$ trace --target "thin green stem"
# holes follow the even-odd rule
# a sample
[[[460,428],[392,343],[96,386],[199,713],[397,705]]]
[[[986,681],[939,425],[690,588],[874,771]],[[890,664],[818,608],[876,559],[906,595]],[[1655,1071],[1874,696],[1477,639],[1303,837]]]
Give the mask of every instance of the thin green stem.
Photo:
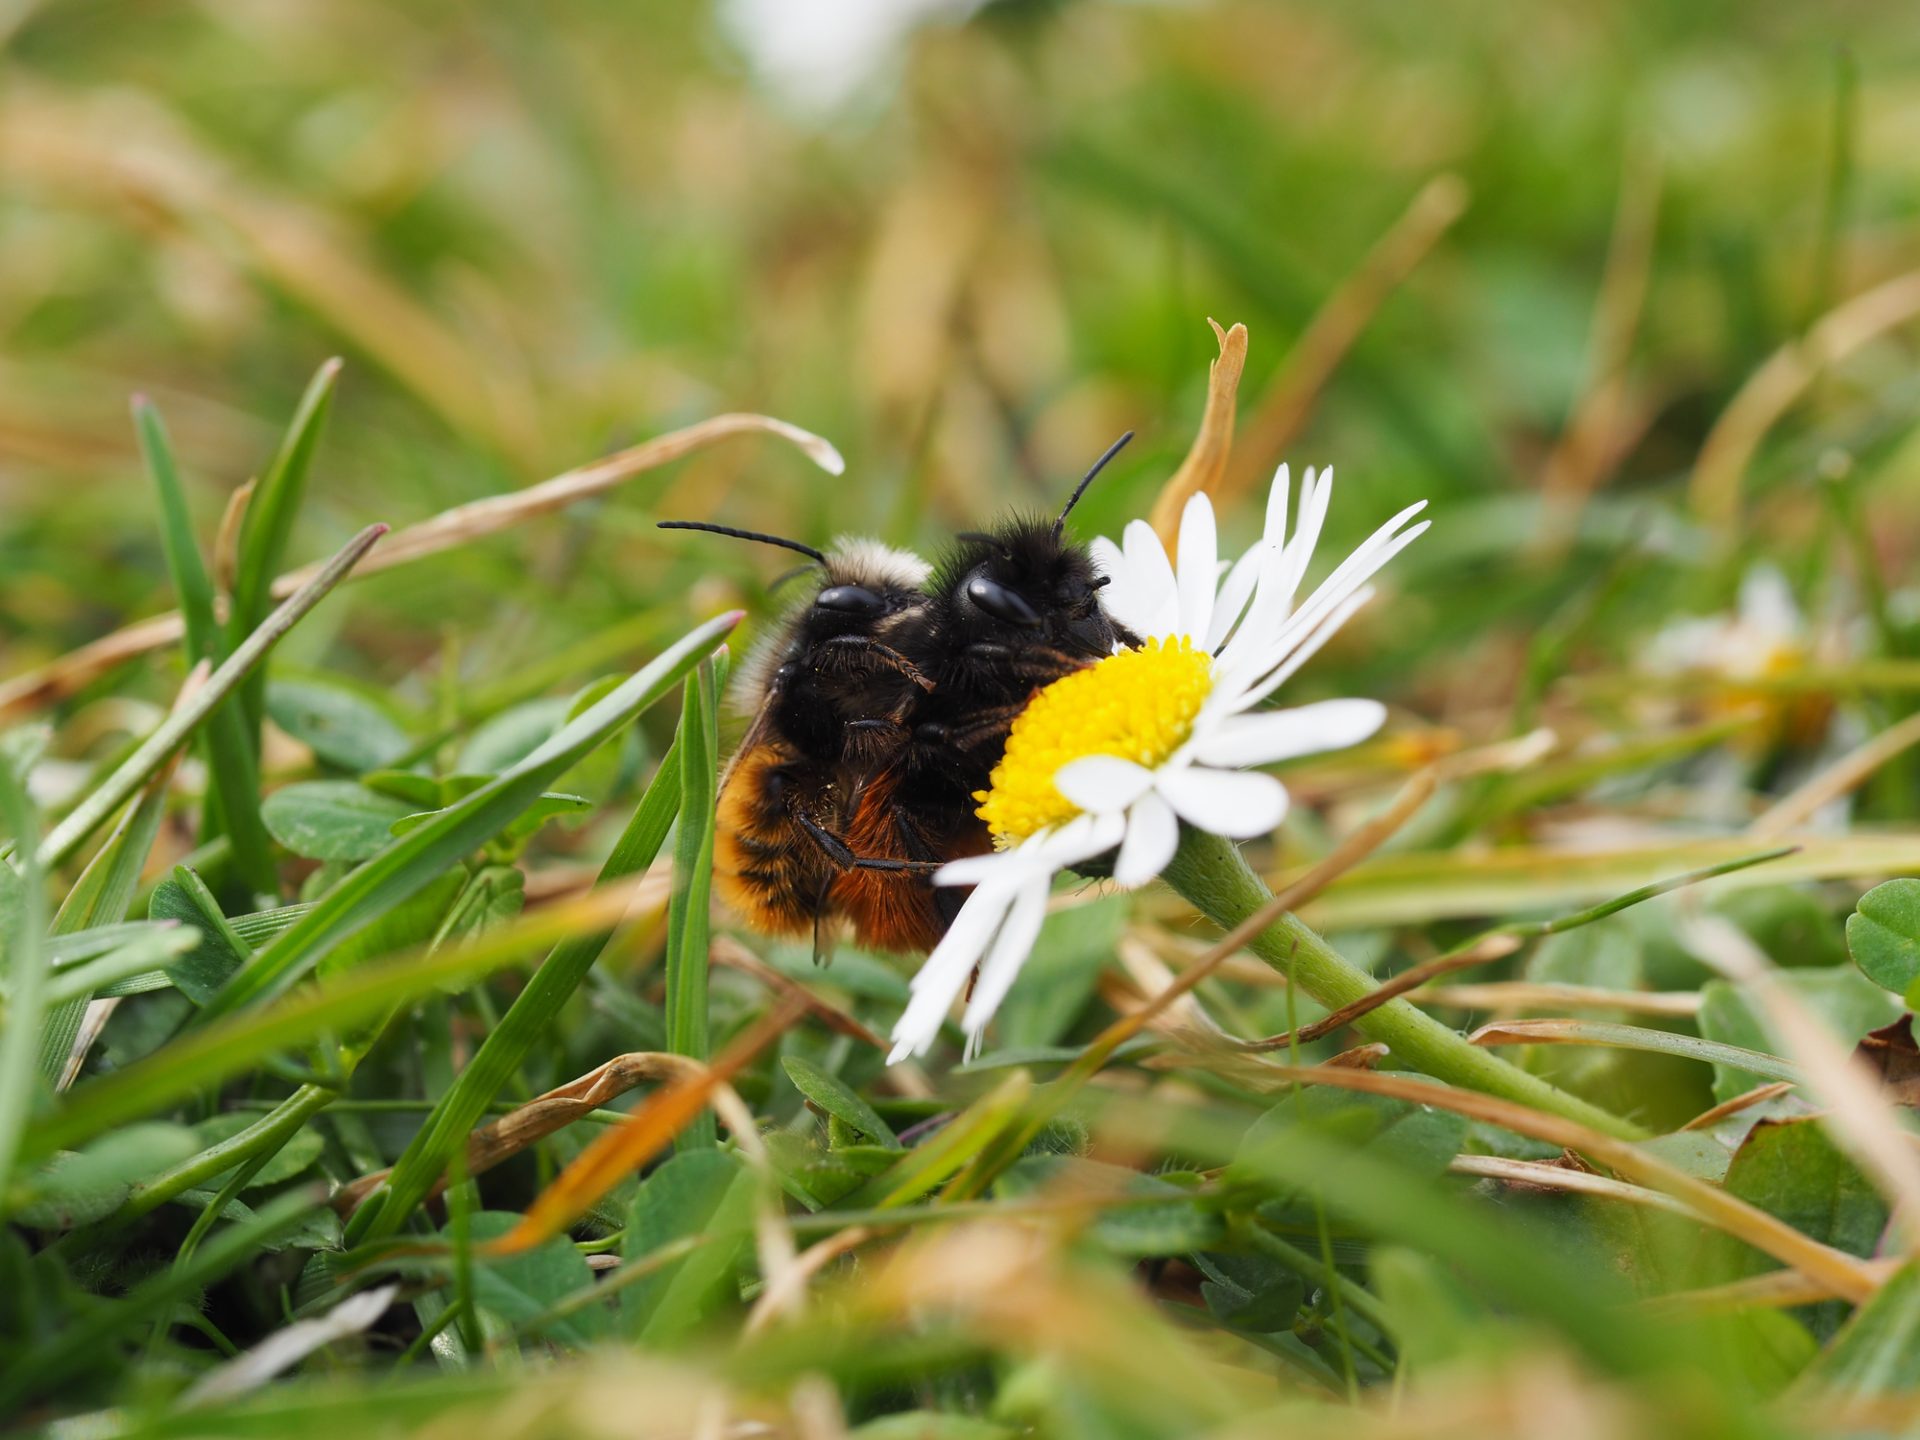
[[[118,1218],[126,1221],[147,1213],[184,1192],[265,1151],[275,1152],[312,1118],[338,1097],[334,1090],[308,1084],[257,1122],[135,1190],[121,1208]]]
[[[1645,1138],[1640,1128],[1477,1047],[1403,998],[1394,999],[1356,1020],[1353,1026],[1370,1040],[1386,1044],[1397,1061],[1448,1083],[1491,1094],[1567,1118],[1609,1135],[1629,1139]],[[1190,903],[1224,929],[1231,929],[1271,900],[1270,891],[1229,839],[1189,829],[1162,877]],[[1301,989],[1332,1010],[1364,998],[1377,988],[1372,978],[1345,960],[1318,934],[1292,914],[1284,914],[1249,943],[1250,951],[1282,973],[1291,972]]]

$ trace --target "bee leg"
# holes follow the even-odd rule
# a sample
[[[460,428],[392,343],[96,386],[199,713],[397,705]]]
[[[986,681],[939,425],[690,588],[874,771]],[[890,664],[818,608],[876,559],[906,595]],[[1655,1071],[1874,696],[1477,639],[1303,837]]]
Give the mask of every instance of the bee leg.
[[[893,648],[869,637],[855,634],[838,636],[825,642],[819,647],[828,663],[820,667],[823,671],[846,674],[875,669],[891,669],[903,675],[924,690],[931,691],[935,685],[909,659]]]
[[[896,808],[892,815],[895,831],[910,858],[921,861],[937,861],[937,853],[909,812],[903,808]],[[962,888],[933,886],[932,902],[943,931],[951,926],[964,902],[965,894]]]
[[[870,718],[848,721],[844,728],[846,732],[842,747],[843,758],[875,767],[902,748],[911,736],[905,725],[892,718]]]
[[[903,873],[930,873],[941,868],[938,861],[906,860],[859,856],[839,837],[820,825],[796,807],[790,812],[803,831],[833,863],[841,868]]]
[[[969,753],[984,742],[993,739],[1004,741],[1008,727],[1027,706],[1024,701],[974,713],[969,723],[957,727],[934,722],[921,726],[917,732],[920,736],[964,753]]]

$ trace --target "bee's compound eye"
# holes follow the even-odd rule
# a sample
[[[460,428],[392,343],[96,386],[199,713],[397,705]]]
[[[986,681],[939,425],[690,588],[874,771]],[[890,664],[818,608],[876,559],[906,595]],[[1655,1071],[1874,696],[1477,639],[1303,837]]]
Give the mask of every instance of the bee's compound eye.
[[[1030,628],[1038,628],[1042,618],[1020,595],[984,575],[976,575],[967,582],[966,591],[969,598],[984,611],[1005,623]]]
[[[886,602],[878,593],[859,585],[836,585],[824,589],[815,597],[815,607],[853,615],[879,615],[886,610]]]

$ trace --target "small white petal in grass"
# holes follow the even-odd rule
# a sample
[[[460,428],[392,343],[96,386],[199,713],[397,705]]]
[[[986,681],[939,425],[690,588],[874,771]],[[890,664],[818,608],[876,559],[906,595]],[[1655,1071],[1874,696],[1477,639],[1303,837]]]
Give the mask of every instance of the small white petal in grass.
[[[1130,522],[1120,543],[1095,541],[1095,566],[1110,582],[1101,592],[1103,606],[1139,641],[1043,690],[1018,719],[981,816],[1000,826],[996,852],[948,864],[935,877],[940,885],[974,885],[952,927],[914,981],[912,1001],[894,1032],[894,1059],[929,1048],[977,965],[981,969],[963,1021],[971,1054],[1038,936],[1054,876],[1112,853],[1114,883],[1131,889],[1161,873],[1177,853],[1182,825],[1239,840],[1270,833],[1283,822],[1291,801],[1280,779],[1249,768],[1352,745],[1378,732],[1386,710],[1372,699],[1340,699],[1270,712],[1259,709],[1372,597],[1371,578],[1428,527],[1413,504],[1378,529],[1301,600],[1299,596],[1330,506],[1332,471],[1307,470],[1293,506],[1283,465],[1268,497],[1263,536],[1230,564],[1221,562],[1211,500],[1198,494],[1185,507],[1175,563],[1145,521]]]
[[[1195,742],[1195,757],[1201,764],[1230,768],[1262,766],[1315,753],[1344,748],[1372,737],[1385,721],[1386,709],[1379,702],[1363,699],[1337,699],[1274,712],[1235,716],[1223,721],[1213,733]]]
[[[1236,839],[1248,839],[1267,834],[1277,828],[1289,808],[1289,795],[1279,779],[1261,773],[1205,769],[1196,767],[1166,773],[1156,781],[1156,788],[1182,820],[1201,829]]]
[[[1086,812],[1101,813],[1125,810],[1152,786],[1155,774],[1145,767],[1120,757],[1100,755],[1073,761],[1055,774],[1053,783],[1069,801]]]
[[[1159,874],[1172,859],[1178,844],[1178,822],[1172,807],[1156,793],[1147,793],[1139,798],[1129,812],[1127,829],[1114,866],[1113,880],[1124,889],[1136,888]]]

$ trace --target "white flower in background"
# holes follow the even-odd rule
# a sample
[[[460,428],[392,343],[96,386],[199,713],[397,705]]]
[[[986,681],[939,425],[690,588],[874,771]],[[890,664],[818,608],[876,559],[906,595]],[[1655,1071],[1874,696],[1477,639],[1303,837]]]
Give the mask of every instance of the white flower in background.
[[[1649,668],[1664,674],[1707,671],[1735,679],[1759,679],[1790,671],[1804,662],[1811,647],[1807,624],[1783,575],[1771,565],[1762,563],[1751,566],[1743,577],[1735,613],[1679,620],[1654,635],[1647,652]]]
[[[979,810],[1000,849],[943,867],[935,883],[977,887],[912,982],[912,999],[894,1030],[891,1060],[926,1052],[977,963],[981,971],[962,1022],[972,1049],[1008,991],[1038,936],[1054,876],[1117,849],[1112,879],[1129,889],[1156,877],[1176,853],[1180,822],[1238,840],[1268,833],[1284,819],[1290,798],[1278,778],[1246,768],[1348,746],[1373,735],[1385,718],[1378,702],[1351,698],[1270,711],[1259,708],[1371,597],[1370,578],[1428,526],[1410,523],[1426,502],[1410,506],[1374,533],[1305,599],[1295,603],[1325,518],[1333,474],[1308,470],[1292,535],[1288,537],[1289,476],[1282,466],[1270,493],[1264,536],[1222,575],[1211,501],[1196,494],[1184,509],[1174,563],[1145,521],[1131,522],[1120,546],[1102,538],[1092,545],[1096,563],[1112,582],[1103,593],[1109,612],[1141,640],[1040,690],[1014,724]]]
[[[982,7],[986,0],[728,0],[722,12],[726,29],[768,87],[802,111],[829,112],[852,100],[863,87],[896,66],[914,31],[929,23],[961,23]]]

